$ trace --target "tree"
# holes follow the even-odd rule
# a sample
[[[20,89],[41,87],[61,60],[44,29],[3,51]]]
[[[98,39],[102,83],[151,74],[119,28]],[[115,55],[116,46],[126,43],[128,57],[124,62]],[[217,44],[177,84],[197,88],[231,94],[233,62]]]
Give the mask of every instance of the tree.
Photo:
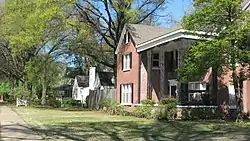
[[[106,45],[104,48],[99,46],[93,50],[96,50],[96,54],[92,52],[88,51],[88,48],[86,48],[86,55],[95,60],[95,61],[113,69],[116,74],[116,58],[115,51],[119,41],[123,28],[126,23],[136,23],[134,24],[142,23],[147,20],[152,19],[148,21],[153,21],[154,17],[156,17],[157,13],[160,9],[164,7],[166,0],[144,0],[140,1],[134,0],[98,0],[94,1],[86,0],[79,0],[75,5],[77,12],[77,18],[80,23],[88,23],[88,26],[90,26],[93,32],[92,33],[96,34],[98,38],[102,40]],[[83,47],[82,45],[78,47]],[[99,43],[102,44],[103,42]]]
[[[194,31],[202,31],[206,33],[203,35],[199,34],[202,38],[206,38],[209,40],[198,42],[190,48],[184,61],[181,72],[184,80],[190,80],[190,78],[195,76],[200,75],[206,71],[210,67],[216,68],[214,70],[219,70],[223,73],[228,73],[228,69],[232,71],[232,78],[236,96],[237,106],[237,113],[238,113],[236,121],[241,121],[243,117],[243,103],[242,99],[243,87],[243,81],[247,76],[243,71],[249,64],[250,54],[249,41],[250,22],[249,18],[250,16],[248,12],[242,10],[241,4],[241,0],[204,0],[206,1],[199,0],[195,0],[194,3],[195,10],[189,15],[185,16],[183,20],[183,24],[184,28]],[[238,63],[240,67],[236,67]]]
[[[62,79],[63,75],[61,75],[64,71],[64,64],[63,64],[60,62],[56,62],[51,56],[46,54],[47,55],[40,54],[40,55],[35,58],[34,58],[28,62],[25,68],[25,71],[27,75],[28,82],[29,82],[35,87],[41,87],[42,91],[41,102],[42,106],[46,104],[46,98],[48,91],[48,89],[52,87],[57,85],[58,82]]]

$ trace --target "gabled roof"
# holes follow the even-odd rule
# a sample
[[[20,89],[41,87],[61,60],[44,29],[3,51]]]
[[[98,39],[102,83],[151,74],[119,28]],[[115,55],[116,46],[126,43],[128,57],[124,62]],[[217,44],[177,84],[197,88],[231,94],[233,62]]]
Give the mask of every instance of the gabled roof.
[[[176,30],[181,28],[182,27],[178,24],[173,26],[169,28],[156,26],[152,26],[139,24],[128,24],[127,26],[127,30],[128,30],[137,46],[148,41],[161,36],[168,33]]]
[[[179,24],[177,24],[169,28],[157,26],[153,26],[140,24],[126,24],[122,32],[121,37],[118,44],[116,51],[117,54],[118,52],[118,48],[121,46],[124,39],[124,36],[126,33],[128,31],[132,37],[133,40],[137,48],[151,40],[153,40],[160,37],[173,32],[181,29],[181,25]]]

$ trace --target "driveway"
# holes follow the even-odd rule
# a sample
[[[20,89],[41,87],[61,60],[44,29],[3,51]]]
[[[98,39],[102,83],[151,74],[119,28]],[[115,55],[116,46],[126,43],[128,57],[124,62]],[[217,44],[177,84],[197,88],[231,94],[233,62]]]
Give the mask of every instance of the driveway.
[[[37,134],[36,132],[32,131],[26,123],[21,119],[19,115],[14,112],[11,108],[4,106],[0,106],[0,140],[3,141],[31,141],[42,140],[42,137]]]

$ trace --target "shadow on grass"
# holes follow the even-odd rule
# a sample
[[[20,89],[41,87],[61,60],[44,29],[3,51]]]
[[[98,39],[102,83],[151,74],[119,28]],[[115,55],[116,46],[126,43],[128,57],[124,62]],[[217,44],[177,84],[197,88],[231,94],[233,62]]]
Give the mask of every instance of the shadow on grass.
[[[50,139],[65,139],[82,141],[89,140],[99,140],[106,141],[104,140],[121,141],[129,140],[160,141],[164,141],[168,140],[173,141],[180,140],[178,141],[201,140],[235,140],[246,141],[250,140],[250,128],[234,126],[230,125],[224,125],[223,123],[219,123],[211,124],[211,122],[205,123],[207,122],[159,122],[147,123],[131,121],[116,121],[112,122],[82,122],[62,123],[59,125],[53,125],[47,126],[47,129],[33,128],[37,132],[44,135]],[[209,124],[209,128],[205,126]]]

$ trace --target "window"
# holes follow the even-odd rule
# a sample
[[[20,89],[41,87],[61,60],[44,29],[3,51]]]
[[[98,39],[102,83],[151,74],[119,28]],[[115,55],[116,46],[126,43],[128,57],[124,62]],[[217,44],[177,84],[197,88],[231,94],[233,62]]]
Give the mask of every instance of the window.
[[[188,89],[191,90],[204,90],[205,92],[206,88],[206,83],[198,82],[189,82]]]
[[[159,53],[153,53],[152,61],[152,65],[154,68],[158,68],[160,66],[159,63]]]
[[[121,104],[130,104],[128,105],[132,104],[132,84],[124,84],[122,85],[121,86]]]
[[[124,43],[127,44],[129,43],[130,39],[130,35],[128,31],[124,34]]]
[[[124,54],[123,57],[123,71],[126,71],[131,70],[132,62],[132,53],[127,53],[129,54]]]

